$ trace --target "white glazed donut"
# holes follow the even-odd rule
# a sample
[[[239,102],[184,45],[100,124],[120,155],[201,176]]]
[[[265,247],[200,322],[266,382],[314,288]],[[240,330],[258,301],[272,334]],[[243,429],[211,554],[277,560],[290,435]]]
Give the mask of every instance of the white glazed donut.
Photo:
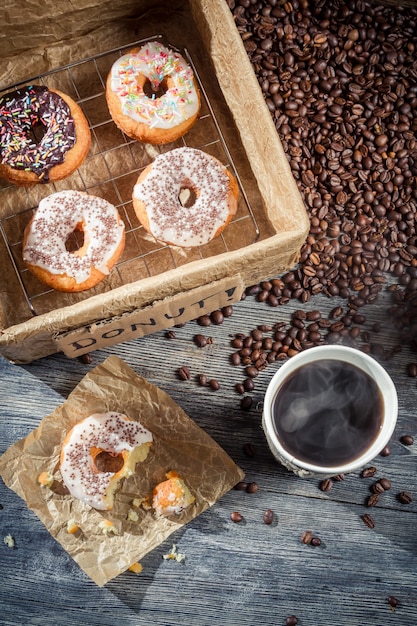
[[[135,48],[114,63],[107,79],[106,96],[110,113],[117,126],[129,136],[140,141],[156,144],[169,143],[184,135],[196,121],[200,106],[200,97],[192,69],[181,55],[157,42],[150,42],[139,48]]]
[[[76,292],[91,288],[104,279],[119,258],[124,248],[125,236],[124,224],[116,208],[104,199],[74,190],[66,190],[52,194],[41,201],[37,210],[25,230],[23,244],[23,259],[30,271],[47,285],[59,291]],[[78,229],[84,232],[84,243],[78,250],[71,252],[65,247],[69,236]]]
[[[187,147],[183,147],[158,155],[152,164],[143,171],[134,187],[133,196],[133,204],[137,217],[147,231],[157,239],[166,243],[183,247],[192,247],[204,245],[221,233],[236,213],[237,208],[238,186],[235,178],[217,159],[200,150]],[[191,206],[183,205],[180,198],[183,190],[188,190],[195,199]]]
[[[113,507],[114,499],[114,494],[122,478],[127,477],[134,472],[136,463],[144,461],[149,451],[153,438],[152,433],[142,426],[141,422],[133,420],[121,413],[108,412],[101,414],[94,414],[81,421],[72,428],[66,437],[62,445],[60,459],[60,469],[63,481],[72,495],[81,501],[99,510],[108,510]],[[122,468],[117,471],[102,471],[97,466],[97,457],[103,452],[107,453],[114,457],[121,457],[123,462]]]

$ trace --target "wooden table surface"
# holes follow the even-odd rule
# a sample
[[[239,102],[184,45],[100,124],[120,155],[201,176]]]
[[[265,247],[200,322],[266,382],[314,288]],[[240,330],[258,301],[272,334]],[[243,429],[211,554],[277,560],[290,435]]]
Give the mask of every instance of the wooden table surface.
[[[250,296],[234,305],[231,317],[205,328],[194,321],[175,329],[175,338],[167,338],[165,331],[92,353],[92,363],[70,360],[60,353],[24,366],[12,365],[0,357],[0,453],[35,429],[41,420],[63,402],[88,371],[111,355],[120,356],[134,371],[170,394],[186,413],[218,443],[245,472],[247,482],[259,485],[256,494],[234,489],[142,559],[143,573],[124,572],[101,588],[91,581],[52,536],[25,503],[0,480],[0,624],[6,626],[111,626],[216,626],[285,626],[288,616],[297,616],[299,626],[417,626],[417,443],[407,447],[399,440],[405,433],[417,440],[416,379],[407,375],[407,365],[417,358],[392,321],[390,292],[383,290],[376,302],[360,309],[367,319],[362,328],[387,350],[394,349],[391,359],[378,358],[393,378],[399,397],[399,416],[388,456],[378,456],[373,462],[377,470],[373,478],[362,478],[359,471],[347,475],[325,492],[316,478],[300,478],[283,468],[270,453],[261,426],[262,402],[269,381],[281,362],[270,363],[256,378],[250,410],[243,410],[235,385],[245,378],[242,367],[230,364],[231,340],[237,332],[248,334],[258,325],[289,324],[293,309],[319,310],[325,318],[336,305],[346,306],[346,301],[317,294],[305,305],[295,301],[275,308]],[[385,476],[392,484],[373,509],[366,506],[372,484]],[[220,382],[218,391],[196,384],[198,373]],[[174,546],[186,557],[183,563],[163,558]],[[213,339],[206,347],[198,347],[193,339],[198,332]],[[320,545],[308,545],[300,539],[307,530],[320,540]],[[191,380],[181,380],[176,371],[185,364],[191,371]],[[404,490],[413,495],[412,503],[402,504],[396,496]],[[273,510],[273,524],[263,523],[264,510]],[[229,515],[236,510],[244,519],[234,524]],[[361,517],[371,514],[375,525],[370,529]],[[14,548],[2,540],[10,535],[15,539]],[[398,598],[396,608],[387,601],[390,597]]]
[[[87,372],[110,355],[119,355],[134,371],[169,393],[194,421],[211,435],[246,473],[246,481],[258,483],[259,489],[255,494],[232,489],[212,507],[177,532],[142,560],[142,574],[126,572],[99,589],[52,537],[23,501],[0,481],[0,536],[12,535],[16,542],[13,549],[0,541],[0,622],[5,625],[126,625],[283,625],[289,615],[296,615],[301,626],[356,626],[415,625],[417,621],[417,498],[416,445],[405,447],[399,440],[403,434],[416,435],[415,403],[416,380],[405,375],[406,365],[415,358],[407,345],[384,364],[397,386],[399,397],[399,420],[390,445],[391,455],[375,459],[376,477],[363,479],[358,471],[333,484],[331,491],[321,491],[318,478],[301,479],[280,466],[270,453],[261,428],[262,399],[271,376],[281,364],[270,364],[256,377],[251,410],[242,410],[234,385],[244,379],[241,367],[230,365],[232,335],[239,332],[248,333],[257,325],[289,321],[295,303],[275,308],[249,297],[233,306],[233,314],[221,324],[203,328],[193,321],[175,330],[175,338],[167,339],[164,331],[92,354],[92,363],[85,364],[58,354],[21,367],[0,359],[0,452],[35,428],[41,419],[59,406]],[[387,348],[396,346],[400,339],[389,317],[389,294],[384,292],[376,304],[364,308],[367,318],[364,328],[374,328],[377,320],[383,325],[377,340]],[[371,509],[365,505],[372,483],[383,476],[389,478],[393,487],[382,495],[377,506]],[[318,295],[304,309],[319,309],[325,316],[339,301]],[[197,385],[195,376],[201,373],[218,380],[221,388],[216,391]],[[174,543],[186,558],[182,563],[163,559]],[[300,538],[307,529],[322,540],[320,546],[305,545]],[[396,495],[405,489],[415,496],[409,506],[398,502]],[[192,340],[199,332],[212,339],[212,343],[201,349]],[[176,369],[187,364],[192,375],[189,381],[179,380]],[[263,514],[268,507],[274,511],[274,524],[264,525]],[[360,517],[367,513],[373,516],[376,526],[371,530]],[[237,525],[229,519],[232,511],[240,512],[244,520]],[[390,595],[399,599],[395,611],[387,601]],[[246,443],[254,445],[255,456],[245,454]]]

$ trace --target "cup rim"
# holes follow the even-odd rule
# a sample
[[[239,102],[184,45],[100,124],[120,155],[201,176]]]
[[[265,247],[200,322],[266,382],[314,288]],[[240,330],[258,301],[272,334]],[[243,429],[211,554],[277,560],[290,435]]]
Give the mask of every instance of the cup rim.
[[[292,357],[282,365],[270,380],[264,397],[263,416],[264,429],[269,443],[273,446],[285,462],[309,473],[318,474],[334,475],[351,472],[365,465],[377,456],[389,441],[395,428],[398,414],[398,398],[395,386],[389,374],[378,361],[368,354],[356,348],[340,345],[323,345],[309,348]],[[338,360],[343,360],[356,366],[370,375],[377,383],[384,401],[384,418],[380,430],[370,447],[360,456],[345,464],[333,466],[320,466],[299,459],[285,449],[280,442],[276,433],[273,422],[272,408],[276,395],[289,374],[302,365],[323,359]]]

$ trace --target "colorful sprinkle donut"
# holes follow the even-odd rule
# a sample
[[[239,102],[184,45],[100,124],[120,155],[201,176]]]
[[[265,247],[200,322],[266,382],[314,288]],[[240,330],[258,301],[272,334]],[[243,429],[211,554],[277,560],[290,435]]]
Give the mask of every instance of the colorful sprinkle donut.
[[[79,106],[68,96],[59,91],[40,86],[28,86],[0,97],[0,176],[17,185],[29,185],[52,182],[64,178],[77,169],[86,156],[90,146],[90,132],[88,124]]]
[[[162,144],[172,142],[186,133],[196,121],[200,108],[200,97],[192,69],[180,54],[167,48],[158,42],[150,42],[140,48],[135,48],[114,63],[107,79],[106,96],[111,116],[118,127],[130,137],[150,144]]]

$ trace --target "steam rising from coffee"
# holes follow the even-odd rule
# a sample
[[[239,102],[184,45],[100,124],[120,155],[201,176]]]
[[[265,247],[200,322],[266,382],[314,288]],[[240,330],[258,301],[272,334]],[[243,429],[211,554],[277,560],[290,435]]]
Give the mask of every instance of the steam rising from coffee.
[[[325,359],[300,367],[288,377],[277,394],[273,408],[275,428],[282,445],[291,454],[303,461],[327,467],[337,466],[353,460],[362,454],[374,441],[381,427],[383,410],[383,401],[375,381],[365,372],[353,365],[337,360]]]

